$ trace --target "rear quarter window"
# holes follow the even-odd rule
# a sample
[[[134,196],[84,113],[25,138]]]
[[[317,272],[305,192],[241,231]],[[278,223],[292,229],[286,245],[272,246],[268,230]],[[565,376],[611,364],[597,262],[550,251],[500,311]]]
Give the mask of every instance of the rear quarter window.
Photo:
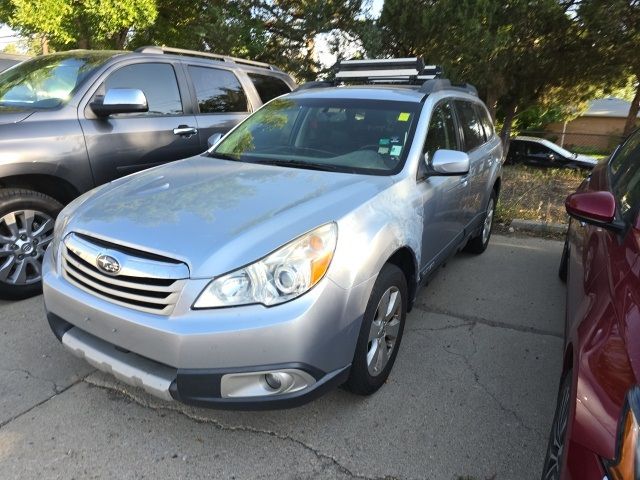
[[[291,89],[285,82],[278,78],[272,76],[253,73],[247,73],[257,91],[262,103],[265,103],[279,96],[290,93]]]

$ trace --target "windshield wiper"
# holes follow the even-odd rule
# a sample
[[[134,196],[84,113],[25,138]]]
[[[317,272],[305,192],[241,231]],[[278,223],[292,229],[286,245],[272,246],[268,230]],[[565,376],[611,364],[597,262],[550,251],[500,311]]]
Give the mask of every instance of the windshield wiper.
[[[343,167],[335,165],[320,163],[309,162],[294,160],[261,160],[254,162],[260,164],[306,169],[322,171],[344,172],[355,173],[355,170],[347,167]]]

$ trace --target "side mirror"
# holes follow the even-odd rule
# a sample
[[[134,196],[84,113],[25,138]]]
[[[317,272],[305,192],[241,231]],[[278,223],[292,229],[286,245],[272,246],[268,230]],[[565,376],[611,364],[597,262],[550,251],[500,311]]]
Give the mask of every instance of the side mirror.
[[[148,111],[148,105],[146,97],[141,89],[133,89],[115,88],[108,90],[102,99],[98,99],[90,104],[92,111],[99,117],[107,117],[110,115],[122,113],[136,113]]]
[[[608,191],[590,191],[588,192],[580,192],[574,193],[568,196],[565,202],[566,211],[572,217],[579,221],[604,228],[616,231],[621,231],[625,227],[624,223],[616,220],[616,200],[612,193]]]
[[[214,133],[216,134],[210,136],[208,139],[208,148],[211,148],[215,146],[220,141],[222,137],[222,133]]]
[[[428,154],[425,154],[425,160],[430,167],[430,169],[433,174],[445,176],[458,176],[465,175],[469,172],[470,166],[469,156],[465,152],[441,149],[435,152],[430,162],[429,161]]]

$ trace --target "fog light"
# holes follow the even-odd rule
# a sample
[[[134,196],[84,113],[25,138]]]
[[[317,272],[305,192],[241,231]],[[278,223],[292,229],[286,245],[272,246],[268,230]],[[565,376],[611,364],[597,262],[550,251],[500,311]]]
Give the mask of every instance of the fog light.
[[[221,397],[226,398],[254,397],[280,395],[299,391],[312,385],[317,382],[311,375],[304,371],[296,369],[285,369],[281,370],[256,372],[231,373],[223,375],[221,382]]]

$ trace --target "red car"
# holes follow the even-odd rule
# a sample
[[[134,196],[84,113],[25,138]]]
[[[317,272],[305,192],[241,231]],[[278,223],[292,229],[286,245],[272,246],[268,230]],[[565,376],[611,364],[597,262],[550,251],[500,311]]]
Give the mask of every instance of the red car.
[[[571,218],[559,274],[567,280],[567,295],[564,360],[556,410],[549,441],[542,478],[569,480],[640,480],[640,451],[638,441],[638,423],[640,419],[640,326],[640,138],[640,131],[635,131],[614,153],[608,163],[597,166],[576,192],[567,198],[566,208]]]

